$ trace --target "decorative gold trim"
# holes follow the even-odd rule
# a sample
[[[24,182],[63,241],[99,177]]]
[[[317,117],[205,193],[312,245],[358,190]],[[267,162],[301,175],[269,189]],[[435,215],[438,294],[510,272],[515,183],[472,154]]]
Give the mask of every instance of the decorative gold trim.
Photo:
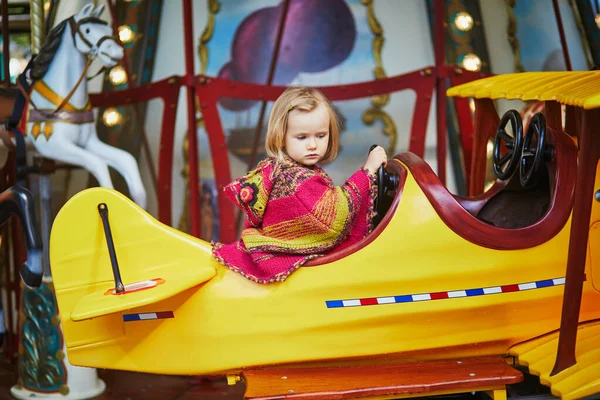
[[[35,54],[39,53],[44,41],[44,9],[42,0],[30,0],[30,11],[31,47],[31,51]]]
[[[53,105],[58,106],[64,101],[64,98],[51,89],[43,80],[38,80],[33,86],[32,90],[36,92],[47,100]],[[62,107],[62,110],[67,111],[82,113],[90,111],[93,109],[90,99],[87,103],[83,108],[77,108],[73,106],[68,102]]]
[[[64,396],[68,395],[70,391],[68,385],[64,384],[59,388],[59,393],[63,395]]]
[[[178,230],[189,233],[189,222],[188,218],[189,198],[189,160],[188,155],[189,141],[189,137],[186,131],[183,142],[182,146],[183,162],[183,168],[180,173],[183,178],[185,183],[184,196],[184,202],[179,221],[178,226]]]
[[[200,42],[198,46],[198,50],[200,61],[200,74],[204,74],[206,70],[208,62],[208,49],[207,45],[213,36],[215,24],[215,14],[219,12],[220,8],[220,3],[216,0],[208,0],[207,7],[208,5],[208,20],[204,30],[200,38]]]
[[[214,33],[215,23],[215,16],[220,10],[221,3],[217,0],[208,0],[207,4],[208,12],[208,18],[207,23],[200,38],[200,42],[198,46],[198,50],[200,61],[200,74],[204,74],[207,68],[209,56],[208,45]],[[180,174],[184,179],[185,184],[184,195],[184,202],[178,225],[178,229],[185,232],[189,232],[189,195],[189,161],[188,157],[189,139],[189,132],[186,132],[182,146],[182,150],[184,162],[184,166]],[[204,122],[201,110],[200,110],[196,101],[196,108],[200,116],[196,122],[196,130],[200,127],[204,126]]]
[[[367,125],[373,125],[376,120],[380,120],[384,126],[383,133],[389,137],[389,141],[387,151],[390,155],[394,153],[397,141],[397,129],[393,120],[382,108],[389,103],[390,95],[385,93],[385,95],[375,96],[371,97],[371,103],[373,107],[365,111],[362,116],[363,122]],[[373,73],[375,79],[381,79],[386,78],[386,74],[382,64],[381,54],[385,40],[383,29],[376,16],[374,10],[374,0],[361,0],[362,4],[367,7],[367,18],[370,30],[374,36],[372,43],[373,55],[375,63],[375,67]]]
[[[188,156],[189,142],[189,137],[186,132],[183,143],[182,150],[184,162],[184,166],[181,172],[181,176],[184,178],[185,182],[184,201],[184,205],[179,220],[178,229],[185,232],[189,232],[189,194],[188,196],[189,188],[189,160]],[[204,121],[201,115],[200,118],[197,119],[196,124],[197,129],[204,126]]]
[[[525,70],[521,63],[520,52],[520,46],[519,41],[516,35],[517,31],[517,24],[516,17],[514,13],[514,8],[516,4],[516,0],[505,0],[506,7],[508,15],[507,37],[510,44],[513,52],[514,62],[514,68],[515,72],[524,72]]]
[[[390,115],[385,112],[385,111],[378,108],[371,108],[364,112],[362,116],[363,122],[368,125],[372,125],[376,120],[380,120],[384,126],[383,132],[386,136],[390,137],[390,142],[389,147],[391,147],[391,152],[388,147],[388,152],[390,156],[391,156],[396,144],[396,128],[393,120]]]
[[[593,58],[591,52],[589,42],[585,33],[583,23],[578,8],[575,3],[575,0],[569,0],[568,2],[570,6],[574,16],[575,21],[579,34],[583,49],[585,54],[587,64],[589,70],[593,70],[594,66]]]

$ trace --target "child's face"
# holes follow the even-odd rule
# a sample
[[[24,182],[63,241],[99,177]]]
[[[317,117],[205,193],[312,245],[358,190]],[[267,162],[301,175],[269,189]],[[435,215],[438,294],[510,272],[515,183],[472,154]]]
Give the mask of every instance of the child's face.
[[[317,107],[309,112],[297,110],[293,110],[289,113],[288,120],[287,130],[285,138],[285,151],[287,155],[297,162],[307,166],[311,166],[317,164],[325,155],[328,149],[329,137],[329,126],[330,120],[328,111],[325,105],[320,102]]]

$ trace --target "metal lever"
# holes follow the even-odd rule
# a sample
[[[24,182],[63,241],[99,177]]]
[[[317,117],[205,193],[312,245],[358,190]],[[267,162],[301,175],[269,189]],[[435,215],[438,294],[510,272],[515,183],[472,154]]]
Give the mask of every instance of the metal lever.
[[[105,236],[110,257],[115,283],[115,292],[120,293],[125,291],[125,289],[121,279],[116,253],[112,236],[109,222],[108,217],[108,206],[104,203],[100,203],[98,206],[98,210],[102,220],[104,228]]]

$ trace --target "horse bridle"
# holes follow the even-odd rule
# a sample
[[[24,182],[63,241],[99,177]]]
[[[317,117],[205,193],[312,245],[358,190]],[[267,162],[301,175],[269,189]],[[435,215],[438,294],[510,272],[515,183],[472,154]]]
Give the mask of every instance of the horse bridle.
[[[76,35],[78,35],[82,42],[87,45],[90,49],[86,54],[88,59],[85,67],[77,82],[68,94],[50,115],[54,115],[66,105],[81,83],[87,72],[92,62],[98,54],[101,44],[105,41],[110,39],[114,41],[118,44],[112,36],[105,35],[100,38],[96,44],[91,43],[84,35],[81,31],[81,25],[89,22],[104,25],[108,25],[108,23],[96,17],[86,17],[76,22],[73,16],[68,19],[71,30],[71,34],[74,46],[76,47]],[[18,87],[21,91],[36,110],[39,110],[31,100],[29,95],[24,91],[22,87]],[[87,78],[89,81],[109,68],[103,66],[97,73],[92,76]],[[114,60],[113,58],[107,55],[110,58]]]
[[[74,45],[76,45],[76,35],[79,35],[80,40],[91,49],[86,53],[88,57],[92,59],[97,56],[101,45],[104,41],[108,40],[112,40],[116,42],[113,36],[104,35],[94,44],[89,41],[84,35],[81,30],[81,25],[87,23],[95,23],[103,25],[108,25],[108,23],[96,17],[86,17],[76,22],[73,16],[68,19],[71,30],[71,34],[73,41]]]
[[[13,112],[10,118],[6,122],[6,130],[12,131],[16,141],[17,183],[20,184],[24,179],[26,167],[26,146],[23,138],[23,134],[19,131],[18,126],[27,102],[36,110],[40,111],[31,99],[29,92],[34,82],[30,77],[30,69],[35,56],[33,56],[25,70],[17,79],[17,87],[20,93],[18,94],[13,107]],[[76,22],[73,16],[68,19],[70,27],[73,43],[76,48],[76,35],[78,34],[83,43],[87,45],[90,49],[87,54],[88,60],[84,69],[80,77],[75,85],[59,105],[49,114],[44,113],[50,118],[64,107],[73,95],[85,76],[90,65],[93,60],[98,54],[101,44],[106,40],[111,39],[118,43],[113,37],[108,35],[102,36],[95,45],[88,40],[81,31],[81,25],[88,22],[108,25],[108,23],[96,17],[86,17]],[[99,72],[90,78],[91,79],[107,69],[103,66]],[[5,140],[4,135],[2,135],[2,140]]]

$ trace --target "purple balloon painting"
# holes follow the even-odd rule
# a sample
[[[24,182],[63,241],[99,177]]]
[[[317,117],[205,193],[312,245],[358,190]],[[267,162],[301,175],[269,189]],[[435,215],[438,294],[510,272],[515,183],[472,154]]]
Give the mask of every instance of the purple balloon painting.
[[[294,80],[297,75],[302,72],[314,73],[325,71],[342,63],[350,54],[353,48],[357,34],[355,20],[348,5],[342,0],[290,0],[286,18],[272,85],[285,85]],[[257,10],[243,20],[236,31],[231,48],[231,60],[221,67],[218,76],[221,78],[253,83],[266,84],[277,38],[277,31],[283,10],[283,2],[277,6]],[[250,108],[255,102],[221,97],[220,105],[231,111],[241,111]]]

